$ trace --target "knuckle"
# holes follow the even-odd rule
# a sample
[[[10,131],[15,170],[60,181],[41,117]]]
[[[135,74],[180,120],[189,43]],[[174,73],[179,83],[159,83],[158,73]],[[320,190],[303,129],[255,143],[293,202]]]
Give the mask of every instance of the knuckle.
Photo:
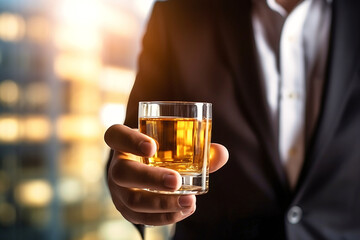
[[[132,134],[127,135],[128,138],[126,139],[127,143],[131,145],[131,146],[136,149],[138,148],[139,140],[140,142],[139,136],[137,131],[132,131]]]
[[[149,214],[144,214],[142,215],[140,220],[139,220],[142,224],[149,225],[154,225],[154,215],[156,214],[151,214],[147,213]]]
[[[108,181],[111,181],[118,184],[124,181],[125,174],[123,174],[123,167],[121,161],[112,160],[112,162],[108,170]]]
[[[145,171],[143,171],[138,177],[138,181],[141,182],[149,182],[147,180],[149,179],[147,179],[149,174]]]
[[[169,224],[174,223],[177,221],[176,214],[174,213],[167,213],[153,214],[149,213],[147,214],[143,214],[139,220],[142,224],[149,225],[165,225]]]
[[[158,185],[158,183],[156,183],[156,176],[155,172],[150,171],[150,169],[147,171],[143,171],[142,173],[139,177],[139,181],[141,181],[143,183],[148,183],[146,184],[150,187],[153,187],[153,185]]]
[[[134,209],[133,210],[138,208],[139,204],[140,203],[142,198],[140,193],[135,191],[136,192],[129,192],[125,198],[124,200],[124,204],[130,209]]]
[[[164,198],[160,198],[158,201],[158,208],[164,211],[169,209],[171,206],[171,204],[169,200]]]
[[[168,224],[176,222],[176,214],[174,213],[165,213],[160,216],[162,216],[162,220],[163,222]]]
[[[111,170],[114,174],[118,180],[123,178],[124,174],[124,169],[126,169],[125,162],[126,161],[116,159],[112,165]]]

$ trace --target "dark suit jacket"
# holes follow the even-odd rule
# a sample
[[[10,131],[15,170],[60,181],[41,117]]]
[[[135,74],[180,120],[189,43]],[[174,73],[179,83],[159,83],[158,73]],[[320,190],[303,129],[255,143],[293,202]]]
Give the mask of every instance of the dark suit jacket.
[[[139,71],[128,105],[126,124],[137,128],[137,105],[140,100],[173,100],[204,101],[213,103],[213,130],[212,141],[224,144],[230,152],[229,162],[220,170],[210,176],[210,189],[208,193],[197,198],[197,211],[190,217],[176,225],[175,239],[286,239],[297,240],[316,239],[335,239],[360,240],[360,45],[360,0],[334,0],[329,57],[320,113],[313,132],[307,139],[305,161],[297,187],[294,191],[290,191],[283,167],[279,159],[276,132],[272,129],[256,54],[251,22],[251,0],[169,0],[155,4],[143,42],[143,50],[139,59]]]

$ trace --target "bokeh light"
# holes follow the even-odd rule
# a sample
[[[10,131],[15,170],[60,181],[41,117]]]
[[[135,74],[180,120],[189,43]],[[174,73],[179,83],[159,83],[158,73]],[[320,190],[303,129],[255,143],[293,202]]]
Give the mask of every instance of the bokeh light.
[[[5,80],[0,83],[0,102],[1,102],[7,105],[14,105],[18,102],[20,93],[20,91],[19,87],[15,81],[7,79],[8,80]]]
[[[36,207],[40,207],[45,206],[49,204],[53,196],[53,191],[50,184],[45,180],[39,179],[35,179],[33,180],[25,181],[19,184],[16,189],[16,198],[19,203],[25,206]]]
[[[65,53],[60,55],[55,59],[54,66],[56,74],[62,79],[67,80],[82,81],[86,82],[90,81],[98,81],[101,67],[100,59],[96,58],[92,56],[84,55],[80,55],[75,53],[71,54]]]
[[[94,28],[98,27],[99,23],[101,20],[101,16],[100,14],[103,8],[102,1],[98,0],[64,0],[59,2],[59,6],[56,7],[57,11],[56,12],[59,18],[65,24],[78,26],[86,28]]]
[[[3,12],[5,13],[0,14],[0,38],[4,41],[17,41],[23,38],[23,37],[25,33],[26,26],[25,21],[22,17],[16,14]]]
[[[123,68],[107,67],[103,69],[101,77],[102,81],[100,82],[100,86],[103,90],[112,91],[120,93],[129,93],[133,85],[135,78],[135,71],[129,69]]]
[[[79,202],[83,199],[85,194],[84,189],[84,187],[80,179],[78,179],[74,177],[62,177],[59,181],[58,189],[61,200],[66,204],[73,204]]]
[[[101,37],[98,32],[93,29],[80,29],[74,26],[65,26],[65,25],[57,28],[55,32],[55,46],[59,49],[71,49],[77,51],[85,52],[100,51],[101,49]]]
[[[124,223],[120,220],[110,220],[101,224],[99,231],[100,237],[101,239],[116,240],[140,240],[141,238],[139,234],[140,233],[127,231],[127,229],[132,227],[130,223]]]
[[[29,83],[28,85],[25,92],[24,93],[24,98],[27,105],[32,108],[45,108],[48,104],[50,100],[51,96],[51,94],[49,86],[44,83],[40,82]]]
[[[126,108],[125,104],[109,103],[103,105],[100,112],[102,124],[106,127],[109,127],[115,124],[123,124],[125,119],[126,109]]]
[[[0,1],[0,212],[0,239],[75,240],[133,240],[140,239],[140,235],[131,223],[127,222],[115,208],[110,197],[106,182],[106,163],[110,150],[103,140],[104,133],[110,125],[124,122],[128,97],[135,79],[137,60],[137,56],[141,48],[141,40],[146,22],[153,0],[59,0],[52,1],[39,0]],[[146,236],[150,239],[162,240],[167,233],[163,228],[155,228]]]
[[[18,117],[14,116],[0,116],[0,143],[1,141],[4,142],[13,143],[19,140],[20,138],[20,125]]]
[[[32,16],[34,17],[30,17],[27,21],[27,31],[26,33],[29,38],[34,41],[38,43],[44,43],[49,40],[50,40],[51,34],[51,25],[48,19],[45,18],[41,16]]]
[[[39,142],[46,141],[50,136],[52,131],[52,127],[50,122],[48,118],[45,116],[38,116],[34,115],[32,116],[28,116],[23,119],[24,137],[25,140],[33,142]]]
[[[102,136],[102,132],[99,126],[99,120],[96,116],[72,115],[63,115],[58,119],[57,126],[57,133],[60,140],[65,141],[76,141],[80,140],[85,141],[97,141]]]

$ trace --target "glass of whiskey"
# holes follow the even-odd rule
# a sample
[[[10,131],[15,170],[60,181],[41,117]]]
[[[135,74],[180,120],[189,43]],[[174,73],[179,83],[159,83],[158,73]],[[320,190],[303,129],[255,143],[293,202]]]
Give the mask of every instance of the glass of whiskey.
[[[154,156],[141,158],[143,163],[151,166],[168,168],[178,171],[182,178],[182,185],[177,191],[160,191],[149,189],[145,190],[167,194],[203,194],[208,191],[209,181],[209,161],[211,137],[212,117],[212,103],[196,102],[170,101],[151,101],[149,102],[139,102],[139,131],[153,138],[157,144],[157,151]]]

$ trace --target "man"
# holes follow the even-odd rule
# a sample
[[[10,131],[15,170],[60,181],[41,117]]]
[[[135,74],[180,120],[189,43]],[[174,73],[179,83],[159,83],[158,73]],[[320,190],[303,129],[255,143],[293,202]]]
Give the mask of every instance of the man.
[[[140,100],[176,100],[213,102],[213,141],[224,145],[212,144],[214,154],[211,160],[210,191],[203,196],[176,196],[155,194],[139,190],[144,187],[162,190],[174,190],[180,186],[179,174],[169,169],[153,168],[132,160],[154,154],[156,147],[154,141],[123,125],[112,126],[105,134],[105,141],[114,151],[108,170],[108,182],[114,204],[126,219],[138,225],[163,225],[177,222],[174,239],[346,239],[351,240],[360,239],[360,47],[360,2],[353,0],[281,0],[171,0],[155,4],[144,39],[137,78],[130,97],[125,125],[137,128],[137,105]]]

